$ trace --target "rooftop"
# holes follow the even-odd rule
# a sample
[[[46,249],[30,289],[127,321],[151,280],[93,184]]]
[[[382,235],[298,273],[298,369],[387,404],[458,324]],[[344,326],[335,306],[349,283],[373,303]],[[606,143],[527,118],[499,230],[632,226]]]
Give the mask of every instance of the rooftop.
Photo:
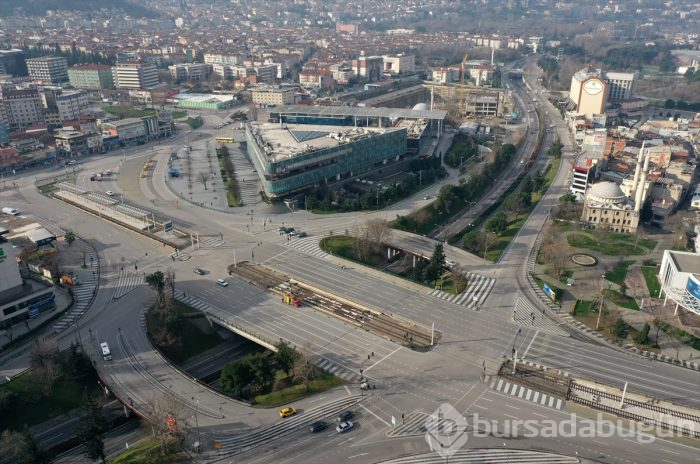
[[[379,117],[383,117],[393,119],[432,119],[437,120],[446,118],[447,111],[443,110],[419,110],[396,108],[351,107],[343,106],[328,107],[322,106],[296,105],[284,105],[276,107],[272,111],[273,113],[284,114],[304,114],[329,117],[334,116]]]
[[[356,128],[345,126],[313,125],[303,124],[286,124],[284,127],[277,123],[250,123],[251,132],[260,136],[259,142],[265,146],[268,157],[273,162],[293,157],[305,153],[333,147],[389,132],[402,130],[398,128]]]
[[[700,275],[700,253],[695,253],[683,251],[666,250],[674,261],[678,270],[682,272],[690,273]]]

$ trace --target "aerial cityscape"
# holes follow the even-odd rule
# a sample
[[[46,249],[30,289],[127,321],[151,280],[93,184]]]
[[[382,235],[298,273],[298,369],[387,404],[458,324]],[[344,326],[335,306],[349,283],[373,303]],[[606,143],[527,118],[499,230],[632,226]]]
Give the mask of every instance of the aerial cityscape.
[[[700,464],[700,4],[692,0],[547,0],[375,1],[299,0],[275,2],[240,0],[1,0],[0,5],[0,464],[348,463],[353,464],[521,463]]]

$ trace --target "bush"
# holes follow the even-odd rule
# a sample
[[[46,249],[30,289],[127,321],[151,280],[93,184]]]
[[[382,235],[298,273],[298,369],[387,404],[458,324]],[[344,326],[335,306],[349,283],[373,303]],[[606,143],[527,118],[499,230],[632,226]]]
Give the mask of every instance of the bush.
[[[643,345],[648,344],[649,340],[650,325],[649,323],[645,323],[642,329],[636,335],[635,333],[634,340],[636,344]]]
[[[612,334],[618,339],[626,339],[629,334],[630,329],[628,324],[621,318],[618,318],[612,328]]]

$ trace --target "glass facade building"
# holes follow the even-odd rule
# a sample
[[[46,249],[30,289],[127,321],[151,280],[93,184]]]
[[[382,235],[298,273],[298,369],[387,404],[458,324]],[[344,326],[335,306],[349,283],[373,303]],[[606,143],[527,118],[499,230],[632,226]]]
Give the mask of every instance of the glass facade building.
[[[292,127],[272,124],[262,125],[250,122],[246,127],[247,148],[249,155],[264,186],[265,192],[269,198],[278,198],[337,181],[349,178],[380,167],[390,160],[397,160],[407,152],[407,130],[403,128],[388,128],[380,130],[357,130],[353,132],[342,126],[325,126],[326,131],[309,131],[309,126],[296,126],[297,131]],[[297,141],[298,150],[286,150],[273,140],[269,133],[275,131],[293,134],[295,139],[302,133],[308,133],[304,139]],[[346,131],[347,135],[342,135],[342,131]]]

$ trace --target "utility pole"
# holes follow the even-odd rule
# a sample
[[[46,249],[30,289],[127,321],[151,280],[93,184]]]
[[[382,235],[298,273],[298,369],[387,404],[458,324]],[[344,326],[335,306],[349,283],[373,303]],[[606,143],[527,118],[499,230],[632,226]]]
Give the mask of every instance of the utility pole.
[[[197,409],[198,399],[195,403],[195,399],[193,395],[192,400],[194,406],[195,414],[195,419],[197,431],[197,441],[195,445],[195,449],[197,453],[198,452],[200,451],[201,441],[200,428],[199,430],[198,419]]]

